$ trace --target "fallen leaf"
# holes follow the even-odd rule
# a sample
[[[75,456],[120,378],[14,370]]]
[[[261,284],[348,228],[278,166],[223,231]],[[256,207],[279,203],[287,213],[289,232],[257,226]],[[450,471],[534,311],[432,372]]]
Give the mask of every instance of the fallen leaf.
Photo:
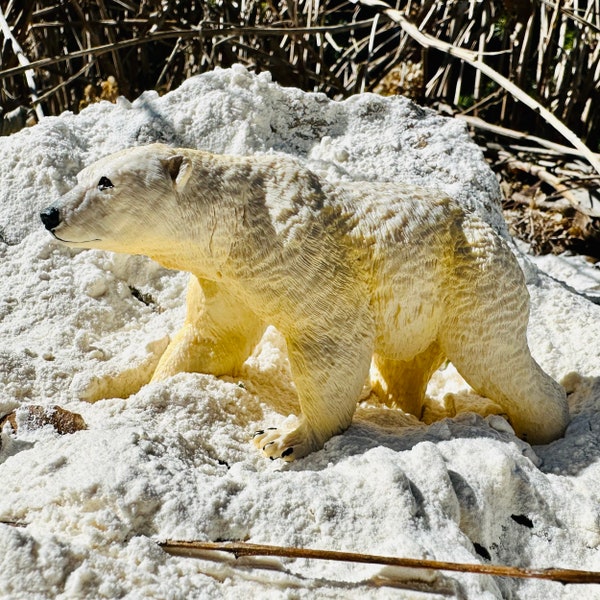
[[[0,430],[7,421],[16,432],[18,430],[17,411],[27,411],[25,423],[26,428],[32,430],[41,428],[48,424],[53,426],[56,431],[60,434],[67,434],[88,428],[80,414],[71,412],[55,405],[44,406],[38,405],[24,405],[0,418]],[[22,416],[18,421],[23,424]]]

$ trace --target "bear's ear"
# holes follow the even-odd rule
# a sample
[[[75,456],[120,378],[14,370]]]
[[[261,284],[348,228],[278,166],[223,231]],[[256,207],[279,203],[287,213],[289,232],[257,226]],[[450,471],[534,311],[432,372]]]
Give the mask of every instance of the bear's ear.
[[[187,157],[180,155],[170,156],[166,161],[165,165],[177,191],[177,192],[181,193],[185,187],[191,174],[192,168],[190,161]]]

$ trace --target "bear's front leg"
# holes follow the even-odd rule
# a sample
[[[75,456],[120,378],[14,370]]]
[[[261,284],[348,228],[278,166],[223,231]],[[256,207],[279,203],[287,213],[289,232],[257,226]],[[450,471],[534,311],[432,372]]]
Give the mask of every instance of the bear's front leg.
[[[206,280],[200,280],[191,274],[186,300],[187,311],[184,325],[174,337],[162,356],[152,377],[152,381],[161,380],[180,372],[199,372],[217,375],[234,375],[241,367],[260,340],[266,327],[256,315],[232,295],[220,284]]]
[[[326,441],[349,427],[368,374],[373,348],[372,329],[367,320],[355,313],[352,322],[348,320],[329,322],[328,327],[321,330],[305,330],[296,335],[286,335],[291,370],[298,394],[302,414],[295,419],[290,419],[282,429],[270,428],[256,432],[252,441],[270,459],[281,458],[289,462],[322,448]]]

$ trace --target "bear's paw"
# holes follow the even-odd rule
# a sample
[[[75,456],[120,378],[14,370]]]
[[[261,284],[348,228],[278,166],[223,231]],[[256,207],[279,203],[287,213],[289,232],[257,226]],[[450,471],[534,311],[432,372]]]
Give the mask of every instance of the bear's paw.
[[[304,419],[295,417],[291,417],[286,420],[283,427],[279,428],[271,427],[261,430],[256,431],[253,436],[253,443],[264,455],[272,460],[280,458],[288,462],[305,456],[312,452],[321,448],[323,446],[317,440]]]

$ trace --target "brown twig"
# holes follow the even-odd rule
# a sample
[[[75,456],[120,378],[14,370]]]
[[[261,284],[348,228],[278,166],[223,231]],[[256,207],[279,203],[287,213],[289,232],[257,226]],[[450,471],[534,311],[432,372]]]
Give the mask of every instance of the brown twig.
[[[357,553],[257,544],[242,542],[208,542],[168,540],[159,544],[163,550],[171,555],[200,558],[206,558],[205,552],[214,551],[232,553],[237,558],[243,556],[275,556],[280,557],[325,560],[384,565],[416,569],[436,570],[462,572],[516,578],[543,579],[568,584],[600,584],[600,572],[555,568],[536,569],[497,565],[460,563],[422,559],[415,559]]]

